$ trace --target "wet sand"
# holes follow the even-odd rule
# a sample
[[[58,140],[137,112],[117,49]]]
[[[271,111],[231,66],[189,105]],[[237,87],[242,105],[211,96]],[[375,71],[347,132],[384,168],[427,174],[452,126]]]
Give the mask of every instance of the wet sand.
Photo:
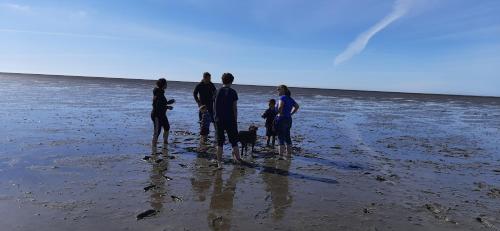
[[[273,150],[264,148],[264,121],[260,119],[268,98],[274,97],[274,87],[236,86],[239,93],[239,129],[245,129],[251,124],[259,124],[259,141],[255,154],[246,156],[247,164],[232,165],[228,149],[225,153],[226,163],[223,170],[217,171],[212,163],[213,147],[206,152],[197,152],[198,141],[197,112],[192,97],[193,83],[171,82],[166,97],[178,100],[168,115],[172,126],[170,145],[161,148],[148,160],[143,160],[150,152],[152,125],[149,117],[152,81],[0,74],[0,188],[0,230],[298,230],[500,230],[500,99],[496,98],[309,89],[292,89],[295,98],[302,106],[294,121],[292,133],[296,153],[291,161],[275,160]],[[153,216],[137,219],[138,214],[153,209]]]

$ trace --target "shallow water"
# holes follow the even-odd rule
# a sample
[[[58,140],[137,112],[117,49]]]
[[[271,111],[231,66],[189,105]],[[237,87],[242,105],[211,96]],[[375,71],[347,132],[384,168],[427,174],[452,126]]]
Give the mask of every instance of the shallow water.
[[[196,153],[198,142],[197,109],[192,97],[193,83],[170,82],[166,96],[177,100],[173,110],[168,113],[172,128],[169,146],[148,162],[140,159],[149,154],[152,125],[149,117],[153,81],[0,74],[0,202],[1,225],[9,230],[86,230],[90,229],[133,230],[151,229],[166,230],[251,230],[259,228],[285,230],[323,230],[340,229],[361,230],[463,230],[498,229],[500,225],[500,180],[500,99],[475,97],[307,89],[291,89],[301,108],[293,122],[294,158],[290,161],[275,161],[271,150],[263,148],[264,121],[260,117],[266,107],[268,98],[276,98],[273,87],[235,86],[239,94],[239,129],[245,129],[252,124],[260,126],[258,133],[261,137],[254,157],[247,156],[248,165],[233,165],[228,161],[223,171],[216,171],[211,162],[212,154]],[[156,216],[137,221],[136,215],[149,209],[160,211]],[[143,188],[152,184],[157,186],[146,192]]]

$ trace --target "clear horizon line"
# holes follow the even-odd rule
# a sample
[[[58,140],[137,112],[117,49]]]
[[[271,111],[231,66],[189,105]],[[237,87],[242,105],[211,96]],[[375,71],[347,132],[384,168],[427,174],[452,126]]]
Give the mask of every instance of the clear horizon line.
[[[392,91],[377,90],[361,89],[347,89],[333,88],[311,87],[298,86],[292,85],[288,85],[288,87],[293,88],[313,89],[324,90],[348,91],[355,92],[363,92],[386,93],[416,95],[426,95],[445,96],[468,97],[494,98],[498,99],[500,96],[490,95],[483,95],[461,94],[455,93],[451,94],[447,93],[423,92],[414,92]],[[140,78],[135,77],[131,78],[126,77],[106,76],[91,76],[68,74],[37,73],[13,72],[8,72],[0,71],[0,74],[30,75],[53,76],[71,77],[80,78],[101,78],[106,79],[129,80],[156,81],[154,79]],[[277,87],[274,85],[266,85],[248,84],[242,83],[240,84],[235,84],[233,85],[247,86],[270,87]],[[194,83],[200,82],[199,81],[195,81],[175,80],[171,79],[167,81],[179,82]],[[222,84],[220,83],[214,82],[217,84]]]

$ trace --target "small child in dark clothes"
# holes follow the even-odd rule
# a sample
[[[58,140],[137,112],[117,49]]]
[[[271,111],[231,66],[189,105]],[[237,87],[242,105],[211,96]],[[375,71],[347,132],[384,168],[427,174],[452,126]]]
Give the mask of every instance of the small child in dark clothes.
[[[210,125],[212,121],[212,117],[207,108],[205,105],[203,105],[199,108],[201,116],[200,127],[200,143],[205,143],[209,134]]]
[[[266,124],[265,122],[267,141],[267,146],[270,146],[271,138],[272,140],[272,145],[274,148],[276,137],[276,132],[274,126],[275,116],[276,118],[277,112],[275,107],[276,103],[276,99],[270,99],[268,104],[269,108],[266,110],[262,116],[262,118],[266,119]]]

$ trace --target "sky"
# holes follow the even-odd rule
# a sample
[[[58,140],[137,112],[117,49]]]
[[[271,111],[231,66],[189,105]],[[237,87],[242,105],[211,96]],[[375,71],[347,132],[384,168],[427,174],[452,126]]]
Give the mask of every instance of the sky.
[[[500,0],[253,0],[241,1],[219,0],[143,0],[139,1],[91,0],[54,1],[50,0],[0,0],[0,72],[35,73],[153,79],[164,77],[168,80],[199,81],[203,72],[211,72],[214,82],[220,82],[221,73],[230,72],[236,76],[235,83],[262,85],[286,84],[290,86],[387,91],[456,94],[500,96]]]

